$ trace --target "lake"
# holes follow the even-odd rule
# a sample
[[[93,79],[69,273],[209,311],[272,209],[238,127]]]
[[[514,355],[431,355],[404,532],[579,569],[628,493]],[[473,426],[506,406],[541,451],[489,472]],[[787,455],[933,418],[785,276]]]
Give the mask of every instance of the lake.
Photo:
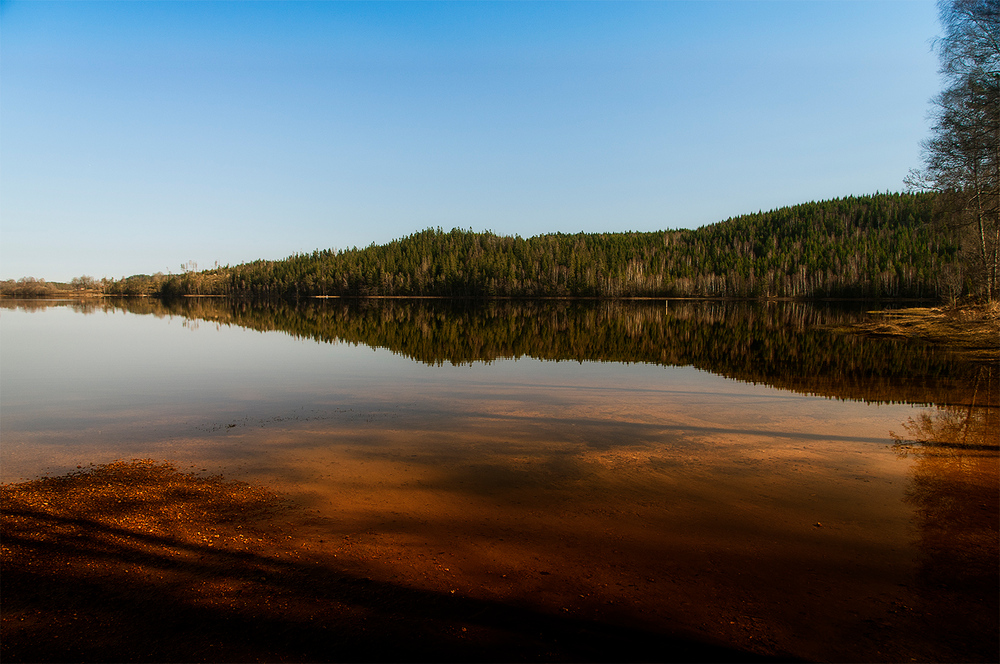
[[[153,300],[3,302],[0,311],[0,480],[13,482],[126,458],[170,460],[180,468],[268,486],[291,497],[311,517],[300,525],[315,541],[346,543],[371,576],[418,588],[532,605],[655,630],[674,629],[758,651],[818,660],[996,659],[999,405],[998,367],[973,363],[911,340],[867,339],[835,331],[864,314],[864,308],[800,303],[369,300],[311,300],[302,304],[256,304],[204,298],[165,303]]]

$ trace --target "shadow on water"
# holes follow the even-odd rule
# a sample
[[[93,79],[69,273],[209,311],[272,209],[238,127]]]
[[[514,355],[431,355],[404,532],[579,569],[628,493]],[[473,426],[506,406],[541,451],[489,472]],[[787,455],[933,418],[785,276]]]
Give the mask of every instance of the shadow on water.
[[[273,496],[241,484],[177,473],[169,466],[142,462],[114,464],[74,475],[3,487],[3,661],[611,661],[765,661],[761,656],[683,635],[651,632],[620,624],[539,611],[527,606],[411,588],[365,576],[365,568],[289,544],[278,520],[283,509]]]

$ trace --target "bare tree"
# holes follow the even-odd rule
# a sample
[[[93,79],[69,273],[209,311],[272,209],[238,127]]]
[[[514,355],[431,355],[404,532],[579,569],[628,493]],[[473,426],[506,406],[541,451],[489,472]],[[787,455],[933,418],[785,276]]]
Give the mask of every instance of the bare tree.
[[[73,289],[78,290],[90,290],[98,287],[98,282],[94,277],[87,275],[82,275],[71,280],[70,284]]]
[[[1000,265],[1000,0],[939,0],[940,19],[945,33],[935,44],[941,63],[940,72],[945,80],[945,89],[931,101],[934,106],[932,136],[922,144],[924,165],[922,170],[912,172],[906,181],[910,186],[942,192],[944,222],[961,232],[961,238],[975,281],[974,290],[982,292],[990,301],[998,295],[998,269]]]

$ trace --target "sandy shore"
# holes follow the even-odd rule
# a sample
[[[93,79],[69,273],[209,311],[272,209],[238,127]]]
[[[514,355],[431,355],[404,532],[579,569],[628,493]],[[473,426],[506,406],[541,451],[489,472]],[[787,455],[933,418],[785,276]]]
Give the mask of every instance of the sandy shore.
[[[263,488],[196,473],[182,473],[169,464],[135,460],[85,468],[69,475],[1,487],[3,576],[2,661],[800,661],[803,653],[789,652],[771,638],[766,615],[737,622],[721,619],[710,588],[693,568],[672,579],[636,579],[643,587],[621,587],[616,595],[586,597],[568,582],[578,570],[538,568],[535,594],[499,592],[506,579],[482,579],[480,585],[457,589],[448,573],[448,551],[433,552],[436,577],[409,578],[388,572],[407,567],[407,551],[376,547],[373,533],[350,531],[338,535],[315,514]],[[876,651],[884,661],[909,661],[918,651],[924,660],[990,661],[996,652],[995,616],[974,615],[990,606],[938,607],[948,618],[921,614],[902,604],[890,606],[855,635],[856,643],[835,642],[826,625],[816,624],[810,659],[869,662]],[[934,649],[926,644],[937,628],[948,628],[951,642]],[[669,596],[702,598],[686,607],[657,606]],[[786,610],[797,611],[793,597]]]
[[[656,660],[707,661],[766,660],[770,658],[716,640],[635,628],[622,621],[598,622],[553,606],[546,610],[456,593],[446,586],[433,590],[409,587],[405,580],[374,577],[372,554],[349,534],[334,542],[312,538],[309,514],[269,491],[242,483],[178,471],[171,465],[135,460],[88,468],[67,476],[2,486],[2,552],[3,576],[2,661],[587,661]]]

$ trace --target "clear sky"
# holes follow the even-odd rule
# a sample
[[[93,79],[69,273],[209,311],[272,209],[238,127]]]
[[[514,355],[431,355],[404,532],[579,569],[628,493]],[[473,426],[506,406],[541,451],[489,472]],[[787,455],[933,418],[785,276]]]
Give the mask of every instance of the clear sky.
[[[903,177],[919,163],[919,142],[928,135],[928,101],[941,87],[930,42],[940,31],[933,1],[551,2],[12,2],[0,1],[0,279],[32,276],[60,282],[85,274],[100,278],[179,270],[190,259],[201,267],[384,242],[429,227],[462,228],[525,236],[549,232],[641,231],[700,226],[736,215],[814,200],[903,189]]]

